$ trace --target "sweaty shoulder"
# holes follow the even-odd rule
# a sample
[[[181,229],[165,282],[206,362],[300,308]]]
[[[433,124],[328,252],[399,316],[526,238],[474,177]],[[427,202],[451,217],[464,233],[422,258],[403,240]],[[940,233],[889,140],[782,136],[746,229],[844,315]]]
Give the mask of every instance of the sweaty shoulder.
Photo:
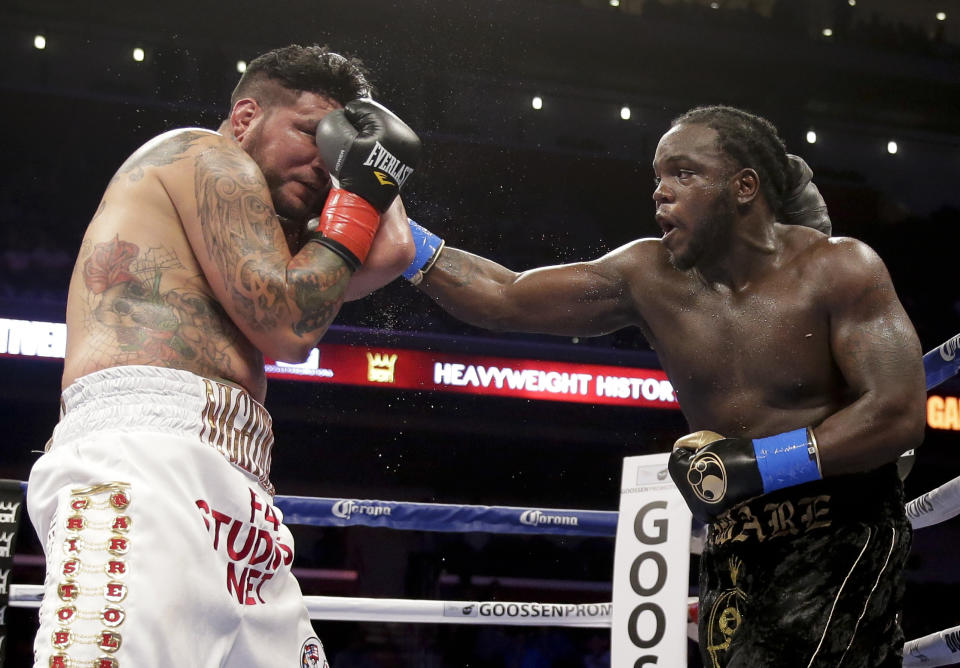
[[[824,272],[826,276],[840,279],[844,276],[851,274],[855,275],[865,271],[872,272],[884,265],[878,254],[867,244],[857,239],[850,237],[826,237],[821,235],[811,242],[807,250],[816,269]]]
[[[893,288],[885,265],[877,253],[864,242],[850,237],[828,237],[812,231],[815,236],[799,256],[806,258],[804,273],[810,276],[815,276],[822,289],[823,296],[829,301],[838,300],[842,301],[853,298],[867,290]]]
[[[605,267],[626,277],[636,272],[648,273],[652,270],[659,267],[665,269],[670,267],[668,254],[660,240],[655,238],[643,238],[635,240],[617,248],[593,262],[600,267]]]
[[[669,255],[659,238],[643,238],[627,243],[591,263],[597,271],[629,296],[632,324],[640,325],[649,339],[649,330],[644,323],[653,312],[667,305],[671,308],[687,302],[691,294],[689,272],[681,272],[671,264]]]

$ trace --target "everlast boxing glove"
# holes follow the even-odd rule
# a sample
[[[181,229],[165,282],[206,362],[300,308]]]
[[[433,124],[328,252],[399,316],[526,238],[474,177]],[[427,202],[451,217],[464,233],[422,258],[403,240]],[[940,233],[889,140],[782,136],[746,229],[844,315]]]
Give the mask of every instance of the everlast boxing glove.
[[[684,436],[675,443],[668,465],[669,472],[694,516],[701,521],[709,522],[727,510],[749,499],[780,489],[821,479],[818,447],[811,428],[803,428],[764,438],[725,438],[715,432],[701,431]]]
[[[820,231],[829,236],[832,231],[832,224],[828,213],[826,204],[817,187],[812,181],[813,173],[811,169],[803,159],[796,155],[788,154],[789,167],[788,172],[787,189],[785,193],[782,208],[785,223],[806,226]]]
[[[391,204],[418,163],[421,147],[420,139],[405,123],[383,106],[369,99],[360,99],[349,102],[344,109],[328,113],[317,126],[316,142],[321,156],[330,173],[333,186],[324,206],[316,232],[310,239],[328,247],[342,257],[353,270],[357,269],[365,260],[379,225],[379,217]]]

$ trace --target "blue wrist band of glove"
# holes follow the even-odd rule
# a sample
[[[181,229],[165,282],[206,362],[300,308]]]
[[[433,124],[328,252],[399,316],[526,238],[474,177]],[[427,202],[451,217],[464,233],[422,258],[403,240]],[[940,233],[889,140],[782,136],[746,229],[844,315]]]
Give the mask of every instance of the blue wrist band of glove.
[[[442,239],[408,217],[408,221],[416,250],[415,258],[408,268],[401,274],[415,285],[420,283],[425,273],[430,269],[442,250],[444,243]]]
[[[821,479],[818,446],[810,428],[802,428],[763,438],[753,439],[754,450],[760,475],[762,480],[764,493]]]

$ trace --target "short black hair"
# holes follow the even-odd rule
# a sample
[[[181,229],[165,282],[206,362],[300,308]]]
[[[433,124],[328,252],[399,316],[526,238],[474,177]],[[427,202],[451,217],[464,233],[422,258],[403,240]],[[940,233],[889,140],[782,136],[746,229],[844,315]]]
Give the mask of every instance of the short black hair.
[[[354,99],[371,96],[373,92],[367,70],[361,60],[330,51],[327,46],[304,46],[294,44],[263,53],[248,64],[231,96],[231,108],[240,99],[253,96],[263,107],[279,102],[276,86],[267,85],[273,83],[288,91],[296,93],[311,92],[328,97],[343,105]]]
[[[766,119],[737,108],[721,105],[712,105],[693,108],[673,120],[670,127],[685,124],[699,124],[712,128],[717,132],[719,147],[732,161],[736,169],[753,168],[759,176],[761,191],[775,214],[780,212],[787,189],[789,165],[785,145],[775,126]]]

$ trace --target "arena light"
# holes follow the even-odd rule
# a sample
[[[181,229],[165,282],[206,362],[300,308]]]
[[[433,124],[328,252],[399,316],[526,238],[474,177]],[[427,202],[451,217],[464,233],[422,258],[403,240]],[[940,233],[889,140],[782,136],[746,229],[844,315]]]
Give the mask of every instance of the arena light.
[[[145,53],[143,49],[139,47],[133,48],[132,54],[133,60],[137,62],[142,62],[145,58]]]
[[[898,145],[896,141],[890,140],[887,144],[887,152],[892,155],[898,153]]]
[[[543,99],[539,96],[534,96],[531,101],[531,105],[533,109],[538,110],[542,109],[543,105]]]
[[[852,7],[855,6],[856,6],[856,0],[848,0],[848,5]]]
[[[939,21],[945,21],[946,17],[946,13],[941,11],[936,14],[936,19]]]
[[[236,68],[237,72],[243,74],[246,70],[247,65],[246,61],[242,60],[238,60],[236,63]]]
[[[817,140],[817,133],[813,130],[808,130],[805,137],[808,144],[815,144]]]
[[[711,9],[719,9],[720,5],[720,3],[718,2],[711,2],[709,6],[710,6]]]
[[[834,34],[832,28],[827,27],[822,30],[822,35],[825,37],[830,37]]]
[[[612,7],[619,7],[620,5],[620,0],[609,0],[609,5]]]
[[[45,36],[41,34],[37,34],[34,38],[33,43],[35,48],[39,50],[45,49],[46,45],[46,40]]]
[[[625,120],[629,120],[631,117],[631,110],[629,106],[624,105],[620,110],[620,115],[621,119]]]

